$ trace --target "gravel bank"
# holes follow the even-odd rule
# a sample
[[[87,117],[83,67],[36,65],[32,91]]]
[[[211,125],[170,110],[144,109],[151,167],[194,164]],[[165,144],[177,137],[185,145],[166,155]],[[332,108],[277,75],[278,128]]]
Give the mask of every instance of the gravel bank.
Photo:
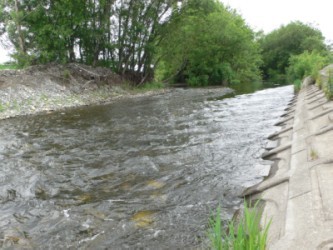
[[[87,66],[75,64],[63,65],[55,65],[50,65],[36,66],[21,70],[4,70],[0,71],[0,119],[8,118],[23,115],[29,115],[38,113],[43,111],[48,112],[59,110],[66,108],[111,102],[124,97],[134,97],[162,93],[169,90],[152,91],[141,93],[135,93],[120,87],[125,81],[119,76],[107,69],[103,68],[92,68]]]

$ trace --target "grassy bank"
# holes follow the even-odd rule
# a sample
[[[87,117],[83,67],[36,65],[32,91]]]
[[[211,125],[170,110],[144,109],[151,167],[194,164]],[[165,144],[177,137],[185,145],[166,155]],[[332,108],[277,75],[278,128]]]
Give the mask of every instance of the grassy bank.
[[[4,63],[5,64],[0,64],[0,70],[15,69],[17,69],[17,65],[16,64]]]

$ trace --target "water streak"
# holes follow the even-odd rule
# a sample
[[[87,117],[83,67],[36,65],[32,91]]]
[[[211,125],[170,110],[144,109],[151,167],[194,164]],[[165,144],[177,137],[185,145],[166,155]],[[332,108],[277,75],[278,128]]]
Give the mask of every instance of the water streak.
[[[26,118],[20,118],[1,121],[0,142],[0,247],[18,246],[28,248],[78,248],[85,249],[106,248],[119,249],[130,248],[167,249],[200,247],[204,239],[209,212],[221,203],[224,219],[230,218],[241,202],[237,197],[247,187],[259,182],[269,168],[268,163],[260,159],[267,141],[266,137],[277,129],[273,127],[293,93],[292,87],[287,86],[224,99],[219,98],[223,94],[220,89],[206,90],[178,90],[166,95],[121,101],[112,105],[98,106]]]

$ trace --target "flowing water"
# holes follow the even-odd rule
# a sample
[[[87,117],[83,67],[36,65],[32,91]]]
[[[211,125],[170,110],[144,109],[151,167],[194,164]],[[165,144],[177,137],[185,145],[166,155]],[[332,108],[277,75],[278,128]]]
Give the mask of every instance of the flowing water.
[[[110,105],[89,107],[48,114],[0,121],[0,247],[6,248],[61,249],[183,249],[202,248],[206,238],[205,233],[210,212],[221,203],[223,219],[229,219],[243,201],[238,197],[245,188],[259,182],[269,170],[269,163],[260,159],[267,142],[266,137],[277,129],[273,125],[279,118],[294,92],[291,86],[263,90],[250,94],[237,95],[232,98],[220,98],[224,93],[222,89],[201,89],[176,90],[164,95],[121,100]]]

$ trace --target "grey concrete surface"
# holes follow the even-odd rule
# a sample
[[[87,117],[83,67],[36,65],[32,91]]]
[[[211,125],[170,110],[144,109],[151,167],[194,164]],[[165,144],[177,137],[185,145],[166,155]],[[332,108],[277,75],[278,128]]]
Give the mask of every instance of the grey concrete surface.
[[[270,229],[267,249],[333,249],[333,102],[327,100],[323,92],[314,85],[305,85],[287,110],[279,123],[280,131],[269,137],[271,140],[279,142],[278,146],[263,155],[267,159],[274,160],[276,169],[270,177],[258,185],[247,190],[244,195],[250,195],[254,198],[259,198],[265,201],[262,223],[267,223],[271,218],[272,222]]]

